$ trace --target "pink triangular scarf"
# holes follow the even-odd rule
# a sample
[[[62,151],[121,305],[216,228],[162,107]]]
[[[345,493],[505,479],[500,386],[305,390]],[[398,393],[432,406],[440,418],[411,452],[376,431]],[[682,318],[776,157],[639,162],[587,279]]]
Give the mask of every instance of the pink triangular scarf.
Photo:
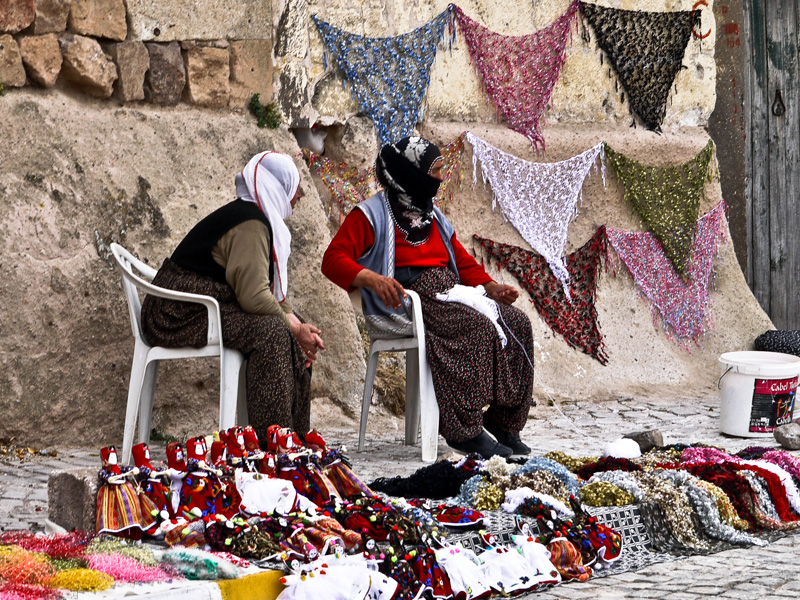
[[[530,35],[518,36],[506,36],[491,31],[465,15],[461,8],[455,7],[455,15],[485,90],[507,122],[510,128],[531,140],[535,150],[543,150],[545,145],[539,125],[565,59],[565,52],[571,25],[578,12],[579,4],[577,0],[572,2],[566,12],[549,26]]]
[[[491,184],[494,198],[493,209],[498,202],[504,215],[520,233],[527,243],[547,261],[553,273],[560,282],[568,299],[570,298],[569,283],[569,274],[562,257],[566,244],[569,225],[575,217],[583,183],[599,156],[603,161],[603,144],[601,143],[577,156],[555,163],[535,163],[514,156],[494,147],[472,134],[467,132],[466,139],[473,147],[474,181],[477,181],[477,161],[480,160],[482,178]],[[601,171],[605,183],[605,173],[603,165]]]
[[[712,273],[712,264],[724,235],[727,222],[725,202],[720,202],[717,206],[698,220],[695,231],[690,261],[685,273],[685,279],[679,275],[655,236],[649,232],[628,232],[607,228],[607,236],[619,259],[625,264],[640,291],[651,302],[651,310],[655,322],[662,321],[668,334],[685,347],[690,340],[696,343],[711,326],[711,301],[709,290]]]

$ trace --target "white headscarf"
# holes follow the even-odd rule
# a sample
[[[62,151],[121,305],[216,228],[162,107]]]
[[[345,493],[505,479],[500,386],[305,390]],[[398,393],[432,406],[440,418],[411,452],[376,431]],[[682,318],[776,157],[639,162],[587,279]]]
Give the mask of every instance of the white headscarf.
[[[290,252],[291,235],[283,220],[292,215],[291,201],[299,186],[299,172],[292,158],[284,153],[264,152],[253,157],[242,171],[236,177],[237,196],[243,200],[257,204],[270,222],[272,233],[272,257],[275,264],[275,274],[273,284],[273,294],[280,303],[286,298],[288,283],[287,265]]]

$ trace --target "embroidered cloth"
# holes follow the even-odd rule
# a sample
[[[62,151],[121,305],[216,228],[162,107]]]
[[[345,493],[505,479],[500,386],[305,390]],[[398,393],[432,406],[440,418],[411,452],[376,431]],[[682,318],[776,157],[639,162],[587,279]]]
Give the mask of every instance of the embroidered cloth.
[[[570,4],[566,12],[549,26],[530,35],[518,36],[508,36],[493,32],[465,15],[461,8],[455,6],[455,15],[484,88],[511,128],[530,139],[536,151],[543,150],[545,146],[540,124],[554,86],[557,81],[565,59],[565,52],[571,26],[576,16],[579,5],[576,0]]]
[[[552,330],[562,336],[569,345],[591,356],[604,365],[608,361],[598,323],[595,303],[597,278],[602,258],[606,253],[607,240],[604,227],[600,226],[586,244],[566,257],[566,266],[570,276],[572,302],[568,302],[561,285],[553,275],[545,259],[539,255],[516,246],[497,242],[476,235],[472,236],[489,255],[489,260],[512,274],[529,294],[540,316]]]
[[[665,167],[648,166],[615,151],[606,144],[605,152],[610,164],[616,172],[624,191],[625,198],[630,201],[652,233],[658,238],[666,254],[680,275],[685,273],[692,249],[692,237],[699,214],[700,201],[704,196],[705,185],[709,172],[709,165],[713,151],[713,143],[710,139],[704,149],[691,160],[680,165]]]
[[[328,217],[336,216],[336,222],[340,225],[343,219],[355,205],[365,200],[381,189],[376,177],[374,166],[363,169],[340,162],[338,163],[326,157],[304,148],[301,153],[308,166],[323,182],[331,194],[328,210]],[[440,150],[445,164],[442,171],[443,179],[434,202],[445,213],[461,184],[461,163],[464,147],[464,133]]]
[[[682,61],[693,27],[700,24],[700,11],[651,12],[610,8],[581,2],[581,12],[594,31],[598,46],[604,52],[628,96],[629,107],[633,113],[639,117],[647,129],[660,133],[666,111],[666,104],[670,90],[677,74],[683,68]]]
[[[568,227],[577,214],[576,206],[581,196],[582,184],[599,155],[603,164],[603,147],[602,143],[574,157],[555,163],[534,163],[514,156],[494,147],[472,134],[467,132],[466,138],[473,147],[474,181],[477,181],[477,163],[480,159],[482,179],[491,183],[494,198],[493,208],[499,203],[505,217],[510,221],[532,248],[544,257],[555,276],[562,284],[566,298],[570,298],[569,273],[563,262],[562,256],[566,244]],[[601,172],[605,184],[605,171],[602,165]]]
[[[331,196],[328,207],[328,217],[336,215],[339,226],[343,219],[355,205],[365,200],[374,194],[380,187],[376,178],[374,166],[364,169],[348,165],[344,163],[337,163],[308,149],[303,148],[302,155],[308,165],[323,182],[330,192]]]
[[[724,237],[726,222],[726,205],[722,202],[698,220],[692,246],[692,256],[683,278],[676,271],[653,234],[648,232],[628,232],[607,228],[607,236],[618,257],[627,267],[640,291],[650,302],[654,321],[662,320],[668,334],[684,346],[691,340],[698,344],[700,337],[711,327],[711,299],[709,293],[712,264],[720,243]]]
[[[445,27],[450,26],[451,42],[455,31],[452,22],[452,4],[429,22],[413,31],[402,35],[384,38],[374,38],[347,32],[324,21],[315,15],[311,17],[321,33],[326,48],[325,65],[327,70],[327,53],[332,56],[351,88],[351,93],[362,109],[373,121],[382,145],[393,143],[411,134],[421,114],[422,102],[430,81],[430,71],[436,56],[437,47],[444,35]]]

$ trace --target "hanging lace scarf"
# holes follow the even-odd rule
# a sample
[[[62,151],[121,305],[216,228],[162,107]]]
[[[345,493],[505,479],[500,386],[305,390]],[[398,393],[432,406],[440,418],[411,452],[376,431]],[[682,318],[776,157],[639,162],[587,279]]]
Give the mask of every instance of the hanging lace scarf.
[[[692,237],[699,214],[700,201],[704,196],[705,183],[709,175],[709,165],[713,151],[713,143],[710,139],[705,148],[690,161],[676,166],[664,167],[646,166],[615,151],[606,144],[605,150],[609,163],[614,169],[623,188],[626,199],[630,201],[649,229],[661,243],[665,254],[672,262],[679,274],[685,274],[692,247]]]
[[[301,153],[308,166],[323,181],[331,195],[328,210],[328,217],[336,215],[338,225],[355,205],[367,199],[381,188],[376,178],[374,166],[364,169],[333,161],[304,148]],[[461,163],[464,147],[464,133],[441,149],[444,165],[442,169],[442,182],[434,202],[444,213],[461,184]],[[337,203],[335,208],[333,202]]]
[[[628,96],[629,107],[641,120],[647,129],[659,133],[666,111],[666,103],[676,75],[683,67],[682,62],[692,29],[700,24],[700,11],[654,12],[609,8],[581,2],[581,12],[594,31],[598,46],[607,57]],[[624,102],[624,92],[620,98]]]
[[[545,259],[536,253],[512,245],[496,242],[476,235],[472,236],[488,253],[490,263],[493,259],[496,265],[512,274],[529,294],[540,316],[552,330],[562,336],[569,345],[586,353],[605,365],[608,361],[598,323],[595,304],[597,278],[602,258],[606,253],[607,239],[602,225],[583,246],[566,257],[566,266],[570,276],[572,303],[568,302],[560,283],[553,275]]]
[[[421,114],[422,102],[429,84],[431,67],[436,56],[437,47],[444,35],[445,26],[449,25],[451,43],[454,38],[455,31],[452,21],[452,4],[431,21],[411,32],[394,37],[376,38],[349,33],[321,20],[315,14],[311,17],[321,33],[325,46],[324,66],[327,70],[327,54],[331,55],[351,87],[351,93],[362,109],[373,121],[382,145],[394,143],[412,133]]]
[[[481,161],[481,172],[483,180],[490,183],[493,191],[493,208],[499,203],[504,215],[520,233],[527,243],[546,260],[555,276],[562,284],[566,297],[570,300],[569,274],[562,260],[569,225],[575,217],[583,183],[599,156],[601,160],[601,171],[605,185],[605,174],[602,143],[576,156],[557,163],[533,163],[511,155],[491,145],[468,132],[465,137],[473,147],[474,181],[477,181],[477,160]]]
[[[654,322],[663,321],[667,334],[686,348],[690,340],[696,343],[711,326],[711,301],[709,290],[713,260],[724,237],[726,221],[726,205],[721,201],[717,206],[697,221],[692,248],[692,255],[684,278],[677,273],[654,235],[648,232],[628,232],[607,228],[607,236],[618,257],[627,267],[640,291],[650,302]]]
[[[544,150],[545,144],[541,131],[540,124],[552,91],[564,62],[570,29],[580,4],[575,0],[570,5],[566,12],[549,26],[533,34],[521,36],[507,36],[490,31],[465,15],[461,8],[455,7],[455,15],[484,88],[511,128],[530,139],[535,151]]]
[[[328,216],[332,217],[335,213],[338,225],[355,205],[365,200],[375,193],[380,187],[375,174],[374,166],[364,169],[348,165],[344,163],[337,163],[308,149],[303,148],[302,155],[309,167],[323,182],[331,193],[328,209]]]

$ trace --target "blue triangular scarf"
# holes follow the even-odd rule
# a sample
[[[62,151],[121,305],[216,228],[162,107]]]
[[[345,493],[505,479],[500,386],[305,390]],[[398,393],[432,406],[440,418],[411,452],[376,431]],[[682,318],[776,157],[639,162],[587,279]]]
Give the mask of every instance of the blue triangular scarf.
[[[315,14],[311,17],[320,30],[327,52],[332,55],[350,86],[352,94],[366,114],[372,119],[382,145],[394,143],[412,133],[421,114],[422,102],[429,84],[431,68],[436,56],[437,47],[444,34],[445,26],[450,24],[452,33],[451,5],[446,10],[429,22],[413,31],[399,36],[384,38],[375,38],[349,33],[321,20]]]

